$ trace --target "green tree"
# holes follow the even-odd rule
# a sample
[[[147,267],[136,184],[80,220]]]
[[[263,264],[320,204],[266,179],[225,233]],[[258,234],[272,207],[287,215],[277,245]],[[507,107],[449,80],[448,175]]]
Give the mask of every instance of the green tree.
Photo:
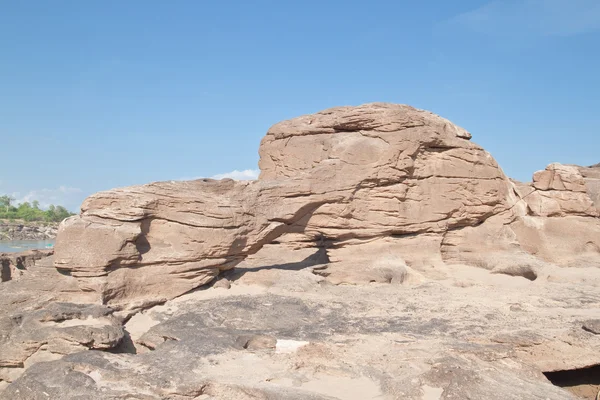
[[[74,214],[68,211],[65,207],[50,205],[47,210],[41,209],[39,201],[23,202],[16,207],[12,204],[15,199],[7,195],[0,196],[0,218],[13,220],[20,219],[27,221],[59,222]]]
[[[15,199],[14,197],[7,195],[3,195],[5,196],[0,196],[0,206],[2,206],[6,208],[6,212],[8,212],[10,207],[11,207],[12,203]]]
[[[61,221],[66,218],[74,214],[71,213],[65,208],[61,206],[57,206],[55,212],[55,219],[57,219]]]

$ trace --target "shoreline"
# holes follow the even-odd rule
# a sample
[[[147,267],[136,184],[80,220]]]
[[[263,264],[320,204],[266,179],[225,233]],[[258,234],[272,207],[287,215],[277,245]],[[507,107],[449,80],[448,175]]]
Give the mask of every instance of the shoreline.
[[[34,241],[55,240],[58,230],[59,223],[49,222],[37,222],[16,221],[0,220],[0,241]]]

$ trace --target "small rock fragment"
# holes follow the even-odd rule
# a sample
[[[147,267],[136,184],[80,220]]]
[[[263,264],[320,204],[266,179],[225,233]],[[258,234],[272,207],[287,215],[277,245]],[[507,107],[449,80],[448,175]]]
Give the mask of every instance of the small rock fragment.
[[[305,346],[310,343],[306,341],[284,340],[277,340],[276,345],[276,353],[293,353],[297,352],[300,348]]]
[[[213,285],[213,288],[217,288],[230,289],[231,287],[231,282],[226,278],[220,278],[220,279],[216,281]]]
[[[250,350],[273,349],[275,348],[278,342],[276,338],[271,336],[265,335],[255,335],[253,336],[242,336],[237,338],[236,343],[237,344],[245,349]]]
[[[594,334],[600,334],[600,319],[596,319],[592,320],[588,320],[583,323],[582,328],[585,330]]]

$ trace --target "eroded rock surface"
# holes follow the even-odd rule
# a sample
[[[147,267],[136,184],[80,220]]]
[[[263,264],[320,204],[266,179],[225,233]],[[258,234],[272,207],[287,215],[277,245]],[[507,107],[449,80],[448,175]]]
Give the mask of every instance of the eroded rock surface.
[[[581,328],[600,310],[600,272],[597,268],[563,270],[562,280],[554,281],[542,276],[534,282],[520,277],[490,274],[486,269],[456,265],[444,267],[445,279],[424,278],[420,283],[397,284],[334,285],[316,272],[321,265],[308,249],[295,249],[272,243],[225,274],[232,283],[231,288],[204,288],[138,314],[125,324],[135,348],[127,354],[87,351],[65,356],[61,360],[33,365],[0,395],[2,399],[43,399],[46,393],[55,398],[116,399],[126,397],[144,399],[270,399],[407,400],[467,398],[480,399],[577,399],[575,395],[551,384],[541,372],[579,368],[594,364],[600,359],[600,336]]]
[[[376,103],[355,107],[340,107],[274,124],[260,144],[260,179],[253,182],[220,181],[162,182],[98,193],[85,201],[80,215],[66,220],[60,227],[54,259],[33,264],[21,280],[2,283],[0,301],[0,399],[262,399],[316,400],[411,399],[572,399],[600,391],[599,381],[587,377],[566,391],[552,384],[544,374],[600,366],[600,337],[597,324],[600,313],[600,225],[599,210],[600,168],[555,164],[535,173],[531,184],[509,180],[488,153],[472,142],[469,132],[434,114],[402,105]]]
[[[598,212],[588,190],[586,181],[579,167],[559,164],[554,163],[548,166],[545,170],[536,172],[533,177],[533,184],[520,187],[522,197],[526,199],[527,204],[533,215],[545,217],[573,215],[588,216],[598,216]]]
[[[6,282],[14,279],[18,279],[27,272],[28,268],[33,267],[37,261],[53,255],[54,250],[49,249],[47,250],[30,250],[18,253],[0,253],[0,282]]]
[[[121,322],[112,316],[113,310],[101,305],[68,303],[70,298],[75,297],[83,301],[85,300],[75,279],[58,273],[53,266],[51,251],[22,253],[12,257],[21,258],[27,267],[26,272],[20,279],[2,283],[0,287],[0,389],[17,378],[30,366],[39,362],[57,359],[66,354],[78,352],[84,349],[107,349],[117,346],[123,338],[124,333]],[[35,253],[33,258],[24,257]],[[43,258],[38,258],[43,254],[47,255]]]
[[[596,165],[588,167],[579,167],[580,173],[584,177],[586,185],[587,192],[594,203],[600,215],[600,164],[596,164]]]
[[[510,184],[492,157],[479,146],[469,141],[471,134],[439,116],[407,106],[375,103],[358,107],[342,107],[276,124],[269,130],[260,147],[262,173],[258,181],[249,183],[203,180],[188,182],[166,182],[109,191],[92,196],[83,204],[81,215],[70,219],[61,225],[56,247],[56,267],[77,277],[85,290],[96,292],[101,303],[128,307],[172,298],[211,281],[222,271],[232,267],[284,233],[297,233],[310,243],[326,240],[337,244],[351,239],[369,240],[388,236],[428,232],[442,234],[452,229],[479,224],[491,216],[509,209],[514,199]]]

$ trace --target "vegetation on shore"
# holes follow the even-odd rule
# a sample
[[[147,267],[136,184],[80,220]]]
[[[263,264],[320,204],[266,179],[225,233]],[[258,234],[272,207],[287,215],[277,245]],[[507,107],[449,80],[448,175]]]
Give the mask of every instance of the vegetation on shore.
[[[18,205],[14,205],[13,203],[15,199],[9,196],[5,195],[0,197],[0,219],[15,220],[23,220],[29,222],[37,221],[48,222],[59,222],[70,216],[74,215],[64,207],[51,205],[45,210],[41,209],[38,201],[28,202],[24,202]]]

